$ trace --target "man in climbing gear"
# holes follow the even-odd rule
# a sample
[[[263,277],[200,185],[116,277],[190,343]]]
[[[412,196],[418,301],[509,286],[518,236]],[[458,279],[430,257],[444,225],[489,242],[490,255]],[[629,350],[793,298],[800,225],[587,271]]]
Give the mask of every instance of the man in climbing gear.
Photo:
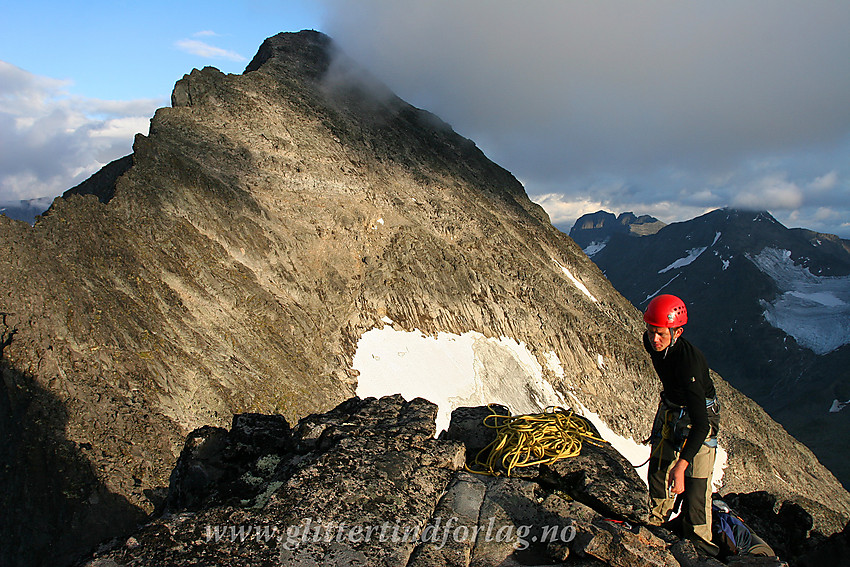
[[[700,350],[682,337],[683,327],[687,322],[687,311],[683,301],[674,295],[660,295],[652,299],[644,315],[646,326],[643,342],[662,384],[661,400],[655,417],[651,439],[651,456],[649,462],[648,479],[652,510],[652,522],[659,525],[669,520],[678,496],[683,498],[682,519],[683,535],[708,553],[716,555],[719,549],[712,542],[711,498],[712,490],[711,482],[715,459],[719,421],[719,407],[705,357]]]

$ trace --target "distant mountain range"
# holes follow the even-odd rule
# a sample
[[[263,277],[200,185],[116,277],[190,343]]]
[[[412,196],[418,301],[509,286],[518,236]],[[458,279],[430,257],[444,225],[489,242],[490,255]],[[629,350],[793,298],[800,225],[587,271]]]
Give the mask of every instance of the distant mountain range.
[[[15,220],[20,220],[33,225],[36,217],[46,211],[49,207],[53,199],[52,197],[22,200],[0,203],[0,214],[4,215]]]
[[[641,310],[659,292],[680,295],[689,307],[690,321],[685,333],[705,352],[711,367],[760,404],[796,437],[808,445],[847,487],[850,483],[850,462],[844,449],[850,428],[850,410],[843,409],[850,397],[850,244],[834,235],[784,227],[766,211],[719,209],[694,219],[665,226],[651,217],[625,213],[618,216],[602,211],[578,218],[570,234],[622,294]],[[640,232],[635,227],[656,228]]]

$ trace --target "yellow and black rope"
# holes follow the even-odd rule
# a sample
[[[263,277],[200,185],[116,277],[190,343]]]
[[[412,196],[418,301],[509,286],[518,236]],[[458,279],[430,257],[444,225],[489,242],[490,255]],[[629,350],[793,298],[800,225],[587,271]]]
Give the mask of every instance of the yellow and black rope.
[[[485,417],[484,422],[485,426],[496,430],[496,438],[476,455],[471,467],[465,467],[470,472],[495,476],[510,476],[514,468],[553,463],[559,459],[577,456],[580,452],[584,441],[600,446],[606,441],[595,435],[588,421],[571,410],[549,406],[543,413],[512,416],[500,415],[490,408],[493,413]]]

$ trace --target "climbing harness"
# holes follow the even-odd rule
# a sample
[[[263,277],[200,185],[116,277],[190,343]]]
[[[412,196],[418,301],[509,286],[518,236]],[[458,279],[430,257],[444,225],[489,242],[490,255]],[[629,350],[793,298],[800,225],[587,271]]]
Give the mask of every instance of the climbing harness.
[[[494,476],[510,476],[513,469],[519,467],[528,467],[541,464],[550,464],[560,459],[579,455],[583,441],[600,446],[607,442],[595,434],[592,427],[586,419],[569,410],[560,407],[550,406],[542,413],[511,416],[499,415],[492,407],[488,406],[493,413],[484,418],[484,426],[496,430],[496,439],[479,452],[472,463],[474,467],[484,470],[475,470],[467,465],[466,470],[473,473]]]
[[[662,403],[666,409],[661,434],[661,440],[672,442],[675,451],[680,452],[690,432],[691,426],[691,421],[686,407],[674,404],[662,396]],[[710,430],[704,442],[707,446],[717,448],[717,433],[719,422],[719,403],[716,397],[705,399],[707,413],[709,418]]]
[[[654,457],[659,456],[663,444],[669,442],[676,453],[680,452],[690,432],[691,426],[690,418],[685,407],[671,403],[662,395],[661,405],[650,438],[645,441],[649,442],[656,441],[654,449],[646,461],[634,468],[639,468],[645,465]],[[709,415],[710,431],[703,444],[714,449],[718,446],[717,435],[719,416],[719,402],[716,396],[714,398],[705,398],[706,408]]]

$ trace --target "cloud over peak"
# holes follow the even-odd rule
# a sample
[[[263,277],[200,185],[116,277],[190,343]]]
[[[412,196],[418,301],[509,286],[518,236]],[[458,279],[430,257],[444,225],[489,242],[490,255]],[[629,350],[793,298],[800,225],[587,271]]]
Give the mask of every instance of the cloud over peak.
[[[679,203],[681,214],[693,207],[722,207],[743,201],[787,208],[808,206],[811,180],[835,169],[835,184],[842,185],[850,176],[850,54],[850,4],[830,1],[754,0],[745,3],[607,0],[595,2],[485,0],[420,2],[415,5],[379,0],[339,3],[326,0],[327,31],[349,55],[361,62],[402,97],[437,114],[476,142],[490,157],[522,178],[531,194],[563,193],[563,202],[609,203],[617,212],[635,204],[636,214]],[[620,179],[619,190],[604,181]]]
[[[214,59],[222,59],[239,62],[246,61],[245,57],[233,51],[217,47],[200,40],[187,38],[176,41],[175,46],[187,53],[205,58]],[[196,36],[200,34],[204,36],[216,35],[212,32],[199,32]]]

